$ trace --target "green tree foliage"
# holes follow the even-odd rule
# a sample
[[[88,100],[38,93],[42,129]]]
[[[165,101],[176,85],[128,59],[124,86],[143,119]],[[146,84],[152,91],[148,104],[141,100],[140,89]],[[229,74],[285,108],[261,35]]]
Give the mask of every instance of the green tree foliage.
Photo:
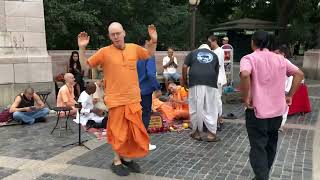
[[[179,2],[173,3],[169,0],[138,0],[88,0],[70,0],[66,1],[62,0],[44,0],[47,40],[49,49],[77,49],[76,36],[81,31],[87,31],[91,37],[90,48],[95,49],[106,45],[110,43],[107,37],[107,25],[113,21],[119,21],[124,26],[126,33],[126,41],[136,43],[142,38],[148,38],[147,33],[147,25],[152,23],[156,25],[159,33],[159,44],[158,49],[163,50],[170,46],[180,49],[189,49],[190,39],[190,12],[187,3],[183,3]],[[199,18],[198,25],[205,24],[205,22]],[[202,34],[203,29],[199,29],[196,34]]]
[[[80,0],[44,0],[47,41],[48,49],[77,49],[76,38],[77,34],[81,31],[87,31],[91,37],[90,49],[97,49],[110,43],[107,37],[107,25],[113,21],[118,21],[122,23],[126,32],[126,41],[136,43],[143,38],[147,39],[147,25],[152,23],[156,25],[159,33],[159,37],[158,50],[164,50],[169,46],[179,50],[188,50],[190,47],[191,11],[187,0]],[[196,45],[198,45],[211,33],[210,30],[218,24],[228,21],[247,17],[277,22],[278,25],[286,28],[280,33],[280,40],[292,43],[296,41],[305,42],[310,47],[315,47],[317,36],[320,42],[319,25],[320,18],[319,0],[212,0],[202,0],[198,8],[196,24]]]

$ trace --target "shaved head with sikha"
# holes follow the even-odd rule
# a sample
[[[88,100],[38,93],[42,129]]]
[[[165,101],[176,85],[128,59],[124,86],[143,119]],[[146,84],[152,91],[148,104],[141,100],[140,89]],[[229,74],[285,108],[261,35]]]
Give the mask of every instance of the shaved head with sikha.
[[[71,84],[75,83],[74,75],[71,73],[67,73],[64,75],[64,79],[67,84]]]

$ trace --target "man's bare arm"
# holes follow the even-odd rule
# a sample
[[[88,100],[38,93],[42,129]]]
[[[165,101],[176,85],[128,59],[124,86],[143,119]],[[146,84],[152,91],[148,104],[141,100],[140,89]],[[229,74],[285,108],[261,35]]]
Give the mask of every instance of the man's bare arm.
[[[80,34],[79,32],[78,39],[79,54],[79,58],[80,62],[82,68],[83,67],[84,70],[88,70],[90,68],[88,64],[87,63],[87,58],[85,54],[86,50],[86,48],[90,40],[90,36],[85,32],[81,32]]]
[[[182,77],[181,86],[185,87],[186,89],[188,87],[187,80],[187,75],[188,67],[185,63],[182,68]]]
[[[173,61],[170,60],[168,63],[163,66],[164,69],[165,67],[165,69],[171,65]]]
[[[156,27],[152,24],[148,26],[148,31],[150,38],[150,40],[147,45],[147,49],[149,53],[150,56],[153,56],[155,53],[157,45],[157,40],[158,36],[157,34]]]
[[[177,62],[176,64],[175,61],[173,61],[172,64],[176,69],[178,66]]]
[[[250,75],[251,75],[248,71],[244,71],[240,73],[240,87],[242,94],[241,93],[244,102],[246,106],[247,107],[251,107],[250,96],[250,86],[251,80]]]
[[[36,93],[35,92],[33,96],[35,101],[37,105],[36,107],[41,109],[42,108],[46,107],[45,106],[45,104],[44,103]]]
[[[299,69],[293,76],[292,85],[288,94],[289,97],[292,97],[300,85],[302,80],[303,80],[304,76],[304,73]]]
[[[11,106],[9,110],[11,113],[18,112],[27,111],[27,108],[17,108],[21,101],[21,97],[19,96],[18,95],[15,99],[15,100]]]

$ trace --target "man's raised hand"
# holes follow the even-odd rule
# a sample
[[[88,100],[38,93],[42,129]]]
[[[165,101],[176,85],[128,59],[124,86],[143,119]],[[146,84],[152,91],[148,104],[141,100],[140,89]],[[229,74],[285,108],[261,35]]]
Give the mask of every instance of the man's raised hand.
[[[89,44],[90,38],[86,32],[80,32],[78,36],[78,44],[79,48],[81,48],[85,49],[88,44]]]
[[[158,36],[157,34],[156,27],[152,24],[148,26],[148,31],[151,41],[151,43],[155,43],[156,45]]]

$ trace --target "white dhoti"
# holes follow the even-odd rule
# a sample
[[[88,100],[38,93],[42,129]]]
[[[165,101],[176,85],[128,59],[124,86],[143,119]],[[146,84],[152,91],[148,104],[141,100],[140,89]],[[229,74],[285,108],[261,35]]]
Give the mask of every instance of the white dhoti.
[[[76,117],[77,118],[73,120],[74,122],[79,123],[79,119],[80,119],[80,121],[81,125],[85,126],[88,121],[88,120],[92,120],[96,122],[97,123],[101,123],[104,118],[105,117],[101,117],[93,113],[87,113],[79,112],[81,113],[80,118],[79,117],[79,113],[77,113]]]
[[[281,122],[281,127],[285,125],[286,122],[289,109],[289,106],[287,106],[285,112],[282,117],[283,117],[282,124]]]
[[[198,129],[201,133],[203,130],[203,124],[205,124],[207,128],[210,132],[215,134],[217,129],[218,107],[218,102],[217,98],[219,93],[217,88],[215,88],[203,85],[197,85],[189,88],[189,108],[191,124],[192,129],[193,133]]]
[[[222,98],[221,100],[222,96],[222,91],[223,93],[222,88],[222,86],[218,84],[218,91],[217,95],[218,107],[218,115],[219,117],[222,116]]]

